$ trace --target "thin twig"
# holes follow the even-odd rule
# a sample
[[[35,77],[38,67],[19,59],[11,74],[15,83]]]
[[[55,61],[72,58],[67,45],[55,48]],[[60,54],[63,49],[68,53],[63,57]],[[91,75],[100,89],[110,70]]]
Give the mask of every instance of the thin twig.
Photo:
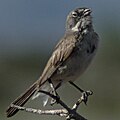
[[[67,110],[69,115],[68,114],[67,119],[69,118],[72,119],[70,118],[77,120],[86,120],[86,119],[77,113],[76,110],[70,108],[59,98],[58,98],[49,92],[44,91],[40,90],[40,92],[50,96],[51,97],[56,100],[57,104],[58,103]],[[78,105],[79,105],[79,104],[78,103]]]
[[[23,107],[12,104],[11,107],[14,107],[20,110],[22,110],[28,112],[37,114],[42,115],[57,115],[61,117],[66,117],[67,120],[72,120],[70,119],[79,120],[88,120],[86,119],[76,112],[78,107],[79,107],[79,106],[83,101],[82,97],[79,99],[78,100],[73,106],[72,109],[65,104],[60,98],[56,98],[58,97],[54,95],[49,92],[44,91],[40,90],[39,92],[43,93],[47,95],[56,100],[56,102],[62,106],[64,108],[62,109],[48,110],[42,110],[38,109],[30,108]]]
[[[79,99],[78,100],[73,106],[72,109],[76,111],[81,103],[82,103],[82,99],[81,98]]]
[[[68,111],[66,109],[62,109],[48,110],[43,110],[31,108],[21,107],[17,105],[12,104],[11,107],[14,107],[20,110],[22,110],[28,112],[37,114],[42,115],[52,115],[65,116],[65,118],[68,114]]]

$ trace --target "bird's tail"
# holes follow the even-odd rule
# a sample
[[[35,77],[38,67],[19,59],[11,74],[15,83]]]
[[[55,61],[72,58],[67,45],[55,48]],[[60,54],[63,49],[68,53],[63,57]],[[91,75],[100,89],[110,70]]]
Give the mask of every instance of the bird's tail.
[[[37,85],[36,81],[32,86],[31,86],[22,94],[10,104],[13,104],[20,106],[23,106],[31,97],[36,91]],[[17,108],[11,107],[11,105],[7,108],[6,113],[8,118],[9,117],[10,117],[16,114],[19,110]]]

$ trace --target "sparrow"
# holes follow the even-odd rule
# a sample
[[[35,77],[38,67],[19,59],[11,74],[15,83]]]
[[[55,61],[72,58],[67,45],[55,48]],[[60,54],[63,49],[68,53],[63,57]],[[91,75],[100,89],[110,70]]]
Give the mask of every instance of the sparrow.
[[[66,22],[66,28],[64,36],[62,38],[55,47],[52,54],[47,63],[43,71],[43,72],[37,81],[30,86],[27,90],[11,103],[8,107],[6,111],[7,117],[10,117],[14,115],[19,111],[18,109],[11,106],[11,104],[22,106],[32,97],[32,99],[34,99],[38,97],[42,98],[44,106],[48,103],[49,96],[44,94],[39,91],[41,90],[51,92],[52,90],[52,86],[51,88],[50,81],[51,81],[53,85],[56,90],[60,87],[65,83],[69,82],[73,82],[79,78],[89,65],[94,57],[96,53],[97,47],[98,49],[99,38],[98,34],[94,31],[91,13],[92,13],[91,9],[87,8],[83,7],[85,8],[78,8],[70,12],[67,17]]]

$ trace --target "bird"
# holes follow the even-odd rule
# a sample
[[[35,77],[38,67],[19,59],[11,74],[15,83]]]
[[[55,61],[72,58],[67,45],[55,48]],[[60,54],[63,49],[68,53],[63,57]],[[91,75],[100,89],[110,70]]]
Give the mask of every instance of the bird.
[[[55,90],[56,90],[60,87],[65,83],[69,82],[73,83],[76,80],[80,78],[80,77],[88,67],[95,55],[99,44],[99,36],[94,30],[92,18],[92,10],[89,8],[83,7],[81,8],[77,8],[71,11],[68,15],[66,21],[66,27],[65,32],[63,36],[57,44],[54,49],[52,54],[47,63],[41,75],[35,83],[34,83],[22,94],[9,105],[6,111],[6,117],[10,117],[16,114],[19,110],[11,105],[14,104],[14,105],[23,106],[30,98],[34,99],[38,97],[39,97],[43,100],[43,104],[44,106],[48,103],[49,96],[44,94],[39,91],[41,90],[50,92],[52,91],[53,93],[53,89],[50,83],[53,85]]]

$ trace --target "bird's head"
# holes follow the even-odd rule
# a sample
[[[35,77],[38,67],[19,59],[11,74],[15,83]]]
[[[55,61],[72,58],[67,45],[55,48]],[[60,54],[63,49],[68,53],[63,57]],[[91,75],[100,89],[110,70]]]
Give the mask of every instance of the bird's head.
[[[81,32],[83,30],[90,28],[92,25],[92,20],[91,13],[92,11],[88,8],[78,8],[69,13],[68,17],[67,15],[66,26],[66,31],[70,31],[69,30]]]

